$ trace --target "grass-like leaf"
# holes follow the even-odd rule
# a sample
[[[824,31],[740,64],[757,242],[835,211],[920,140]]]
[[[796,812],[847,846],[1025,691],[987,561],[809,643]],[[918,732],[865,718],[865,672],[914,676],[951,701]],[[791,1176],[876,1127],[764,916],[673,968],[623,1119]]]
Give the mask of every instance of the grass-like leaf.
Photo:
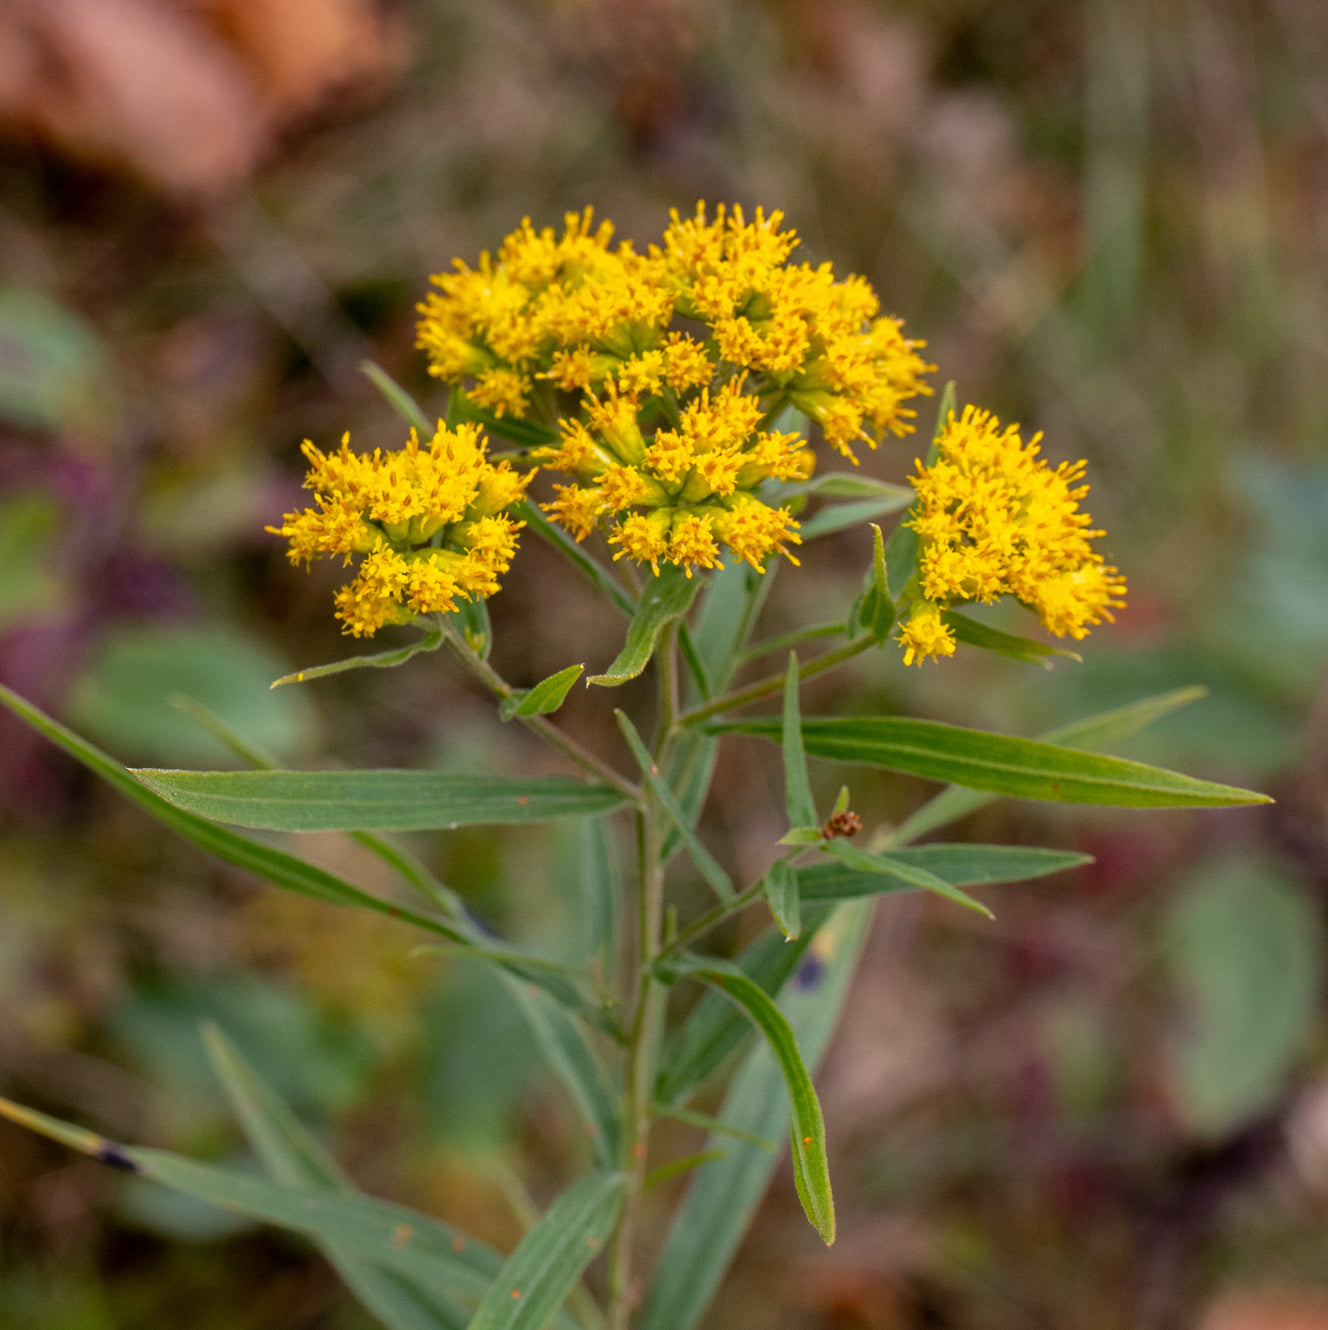
[[[641,674],[650,660],[663,630],[669,623],[686,613],[699,589],[702,579],[685,575],[682,569],[668,564],[658,576],[652,577],[646,584],[629,629],[624,647],[604,673],[590,677],[588,682],[603,686],[618,686]]]
[[[682,955],[657,963],[656,970],[669,981],[689,975],[712,985],[741,1005],[764,1034],[784,1076],[791,1112],[790,1134],[797,1190],[808,1219],[828,1246],[835,1240],[835,1216],[829,1176],[824,1123],[816,1093],[790,1025],[768,994],[736,965],[712,958]]]
[[[942,617],[959,642],[989,650],[1013,659],[1038,664],[1050,670],[1055,658],[1066,658],[1078,661],[1083,658],[1077,652],[1053,646],[1037,640],[1005,633],[955,611],[946,611]]]
[[[889,850],[888,859],[895,865],[922,870],[956,888],[1027,880],[1091,864],[1092,856],[1066,851],[1030,847],[955,843]],[[891,876],[883,875],[879,868],[863,869],[845,860],[837,863],[817,863],[797,868],[801,897],[804,902],[837,900],[923,888],[914,880],[898,873]]]
[[[433,628],[417,641],[400,648],[348,658],[338,661],[293,672],[277,679],[271,684],[272,688],[293,683],[302,683],[361,668],[393,668],[405,663],[417,654],[434,651],[442,645],[444,637],[441,629]]]
[[[362,829],[397,830],[451,829],[463,825],[532,823],[604,812],[623,804],[623,796],[613,789],[565,777],[521,778],[470,776],[412,770],[207,772],[137,769],[133,773],[148,788],[175,807],[212,820],[259,829],[295,832]]]
[[[503,1265],[467,1330],[542,1330],[611,1233],[625,1194],[625,1179],[622,1173],[594,1173],[577,1181],[558,1198]]]
[[[907,718],[864,716],[814,718],[803,723],[804,749],[813,756],[882,767],[969,788],[1030,799],[1137,807],[1211,807],[1272,802],[1265,794],[1200,780],[1160,768],[1047,743]],[[708,731],[756,734],[775,739],[781,728],[777,717],[711,724]]]

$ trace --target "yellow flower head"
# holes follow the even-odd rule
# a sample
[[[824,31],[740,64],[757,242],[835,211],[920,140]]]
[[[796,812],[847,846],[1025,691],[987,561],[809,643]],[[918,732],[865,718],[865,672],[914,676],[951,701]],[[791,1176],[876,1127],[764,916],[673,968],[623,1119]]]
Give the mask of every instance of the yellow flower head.
[[[900,631],[899,640],[905,649],[903,662],[907,666],[916,663],[920,666],[925,658],[937,658],[954,654],[956,647],[953,631],[943,622],[940,606],[928,601],[922,601],[915,606]]]
[[[404,449],[394,452],[353,453],[345,437],[339,450],[325,454],[307,441],[303,450],[311,466],[304,485],[315,492],[315,507],[285,515],[282,526],[267,529],[290,540],[289,558],[307,564],[317,555],[363,556],[354,581],[337,594],[337,614],[350,634],[367,637],[386,624],[409,622],[416,614],[455,611],[458,600],[486,598],[498,590],[498,577],[508,570],[521,524],[505,512],[521,499],[529,479],[513,472],[506,461],[490,464],[478,425],[462,424],[452,430],[441,424],[430,442],[422,446],[413,430]]]
[[[919,582],[926,603],[900,632],[909,664],[913,657],[951,653],[928,648],[927,641],[940,641],[932,628],[917,622],[920,615],[942,628],[938,609],[965,601],[991,602],[1008,593],[1036,612],[1049,632],[1080,639],[1124,602],[1125,580],[1090,544],[1104,532],[1089,529],[1092,518],[1078,507],[1088,488],[1081,483],[1085,463],[1064,463],[1053,469],[1039,456],[1038,435],[1024,445],[1016,425],[1003,428],[991,414],[968,406],[957,419],[952,413],[937,442],[938,459],[909,479],[917,492],[917,514],[910,523],[919,535]]]

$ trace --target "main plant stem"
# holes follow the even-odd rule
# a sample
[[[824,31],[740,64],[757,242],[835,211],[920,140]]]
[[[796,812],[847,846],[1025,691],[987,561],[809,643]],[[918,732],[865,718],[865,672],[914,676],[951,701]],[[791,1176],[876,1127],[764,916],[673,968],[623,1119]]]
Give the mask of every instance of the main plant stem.
[[[653,973],[653,964],[660,953],[664,902],[663,844],[667,828],[666,815],[652,792],[646,788],[637,816],[638,884],[638,927],[633,970],[634,1006],[630,1029],[624,1123],[624,1167],[628,1178],[623,1210],[609,1253],[609,1330],[627,1330],[640,1295],[633,1274],[633,1250],[639,1225],[647,1167],[648,1142],[652,1119],[652,1087],[657,1049],[663,1022],[664,987]],[[651,760],[660,768],[665,764],[673,742],[678,690],[676,639],[670,627],[655,657],[658,686],[657,734]]]

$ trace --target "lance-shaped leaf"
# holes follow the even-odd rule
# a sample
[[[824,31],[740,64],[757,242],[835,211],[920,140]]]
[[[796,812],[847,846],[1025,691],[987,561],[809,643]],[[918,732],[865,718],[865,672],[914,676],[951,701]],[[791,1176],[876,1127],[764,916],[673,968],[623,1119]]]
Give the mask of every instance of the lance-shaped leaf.
[[[818,1099],[789,1023],[767,993],[734,964],[710,958],[682,954],[657,963],[656,970],[669,983],[688,974],[716,987],[744,1008],[764,1034],[784,1076],[791,1110],[790,1136],[797,1190],[808,1219],[827,1245],[834,1243],[835,1219],[826,1152],[825,1129]]]
[[[798,875],[787,860],[781,858],[771,865],[762,879],[762,887],[771,912],[786,940],[796,939],[802,931],[800,894]]]
[[[583,671],[584,665],[574,664],[546,678],[529,690],[515,692],[500,703],[500,718],[505,721],[518,717],[548,714],[555,712],[560,708],[572,686]]]
[[[732,883],[726,872],[697,836],[686,813],[667,781],[663,778],[631,721],[624,712],[617,710],[614,715],[642,771],[645,782],[673,823],[697,868],[722,901],[732,901],[734,894]]]
[[[626,1191],[623,1173],[595,1173],[577,1181],[556,1200],[502,1266],[469,1326],[469,1330],[542,1330],[611,1234]]]
[[[830,759],[873,765],[984,791],[1040,800],[1136,807],[1209,807],[1272,802],[1265,794],[1204,781],[1164,769],[1051,744],[938,723],[896,717],[864,716],[814,718],[803,723],[804,747],[809,754]],[[709,725],[708,731],[755,734],[773,738],[780,732],[778,718],[757,719]]]
[[[781,741],[785,781],[786,809],[791,827],[804,827],[816,824],[817,817],[807,771],[803,744],[799,700],[799,663],[795,652],[790,652],[784,686]]]
[[[930,891],[965,907],[992,918],[989,908],[943,878],[924,868],[884,854],[873,854],[842,840],[836,839],[825,843],[824,850],[845,865],[862,872],[875,873],[898,880],[915,889]]]
[[[726,1147],[725,1159],[708,1165],[696,1175],[671,1225],[638,1330],[690,1330],[701,1317],[740,1242],[777,1161],[759,1144],[735,1143],[727,1137],[716,1142]],[[793,981],[787,985],[779,1000],[809,1067],[815,1066],[835,1028],[871,913],[870,902],[853,902],[837,908]],[[734,1077],[719,1113],[724,1122],[761,1138],[776,1140],[785,1129],[789,1118],[787,1096],[781,1092],[782,1072],[763,1040],[747,1055]]]
[[[1037,640],[1005,633],[955,611],[947,611],[942,616],[944,622],[950,627],[958,641],[997,653],[1014,659],[1037,664],[1050,669],[1055,658],[1083,659],[1077,652],[1053,646]]]
[[[895,865],[926,872],[955,888],[1029,880],[1093,863],[1091,855],[1033,847],[955,843],[891,849],[886,857]],[[879,867],[865,869],[844,861],[836,863],[823,862],[797,868],[802,901],[826,901],[920,889],[917,882],[900,874],[883,875]]]
[[[654,1099],[673,1107],[682,1102],[751,1036],[751,1021],[718,991],[706,991],[668,1042],[656,1081]],[[829,913],[827,906],[818,904],[803,912],[802,929],[798,937],[790,941],[776,929],[768,929],[749,945],[736,960],[738,967],[773,998],[778,997],[789,977],[795,973]]]
[[[421,1212],[364,1195],[283,1185],[190,1160],[164,1151],[123,1146],[86,1130],[0,1099],[1,1116],[121,1170],[131,1172],[193,1198],[303,1234],[317,1242],[357,1251],[362,1258],[384,1269],[398,1273],[436,1299],[473,1306],[488,1291],[501,1266],[501,1257],[482,1243]]]
[[[566,777],[519,778],[470,776],[411,770],[205,772],[138,769],[133,772],[144,785],[176,807],[209,819],[254,828],[294,832],[361,829],[394,830],[450,829],[463,825],[533,823],[604,812],[621,805],[625,798],[616,790]]]
[[[699,589],[701,579],[687,577],[681,568],[668,564],[658,576],[653,577],[646,583],[637,609],[630,625],[623,649],[604,673],[588,678],[590,683],[606,686],[618,686],[641,674],[650,660],[664,628],[687,612]]]
[[[1039,737],[1044,741],[1075,749],[1096,749],[1108,746],[1135,733],[1174,710],[1205,697],[1207,690],[1201,687],[1187,687],[1141,700],[1049,732]],[[890,843],[897,845],[913,841],[990,803],[996,796],[952,785],[935,795],[905,820],[895,831]]]
[[[0,685],[0,702],[171,830],[224,861],[286,889],[335,904],[368,909],[410,923],[446,939],[475,956],[495,962],[520,977],[543,986],[560,1001],[576,1009],[593,1006],[580,987],[571,968],[523,953],[483,934],[470,920],[422,913],[372,895],[334,875],[289,854],[172,805],[146,787],[118,762],[8,689]]]
[[[300,1123],[285,1103],[261,1080],[218,1026],[209,1023],[203,1027],[203,1038],[210,1059],[248,1141],[273,1180],[288,1187],[353,1194],[356,1189],[331,1156]],[[464,1330],[468,1318],[461,1309],[424,1289],[398,1271],[384,1269],[364,1257],[359,1250],[334,1241],[318,1239],[319,1248],[351,1290],[369,1310],[393,1330]]]
[[[863,524],[909,507],[915,496],[913,490],[890,486],[891,493],[868,499],[862,499],[825,506],[800,525],[799,533],[804,540],[810,540]]]
[[[581,1025],[571,1013],[541,990],[504,976],[508,989],[521,1011],[546,1061],[567,1087],[580,1111],[591,1140],[597,1162],[604,1167],[615,1165],[619,1158],[619,1122],[618,1101],[602,1062],[587,1039]]]
[[[442,629],[429,629],[422,638],[403,647],[349,658],[318,666],[310,667],[283,676],[272,682],[272,688],[293,683],[302,683],[361,668],[393,668],[405,663],[419,653],[434,651],[440,647],[444,639]]]

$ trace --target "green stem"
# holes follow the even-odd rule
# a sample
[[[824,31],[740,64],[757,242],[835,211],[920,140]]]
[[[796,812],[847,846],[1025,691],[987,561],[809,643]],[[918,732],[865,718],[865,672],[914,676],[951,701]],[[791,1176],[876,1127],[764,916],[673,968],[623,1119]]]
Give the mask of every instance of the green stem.
[[[762,699],[782,690],[785,683],[786,671],[781,671],[709,703],[686,711],[677,717],[676,724],[678,728],[689,727],[718,714]],[[867,635],[814,659],[800,668],[800,677],[804,679],[831,669],[860,654],[875,644],[874,638]]]
[[[583,769],[620,792],[634,804],[640,805],[641,791],[638,787],[591,753],[543,715],[515,717],[524,725]],[[444,639],[463,666],[497,698],[506,699],[513,695],[513,688],[460,637],[450,624],[443,624]]]

